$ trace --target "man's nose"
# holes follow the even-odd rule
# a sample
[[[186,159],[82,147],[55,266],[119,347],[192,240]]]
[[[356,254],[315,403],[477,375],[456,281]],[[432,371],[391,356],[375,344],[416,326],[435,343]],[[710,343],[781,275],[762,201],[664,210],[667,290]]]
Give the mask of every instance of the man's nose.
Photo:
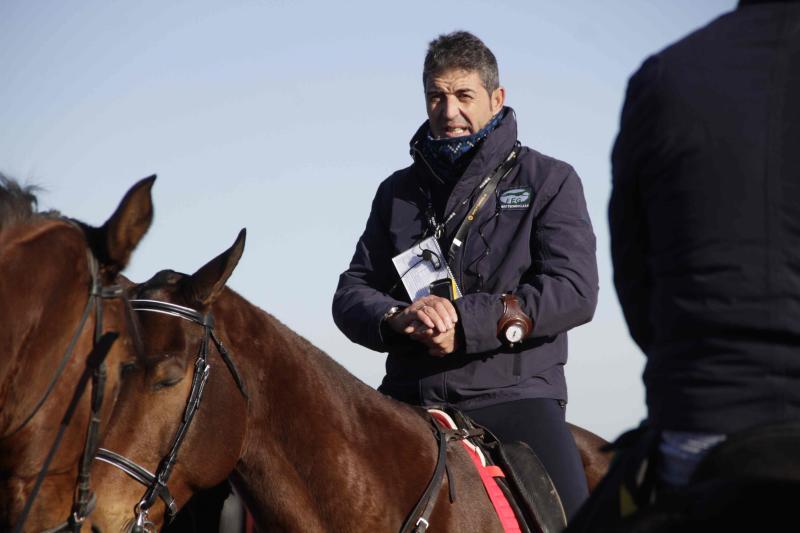
[[[458,98],[453,95],[449,95],[445,101],[446,108],[445,109],[445,115],[448,120],[456,118],[460,115],[460,107],[459,103]]]

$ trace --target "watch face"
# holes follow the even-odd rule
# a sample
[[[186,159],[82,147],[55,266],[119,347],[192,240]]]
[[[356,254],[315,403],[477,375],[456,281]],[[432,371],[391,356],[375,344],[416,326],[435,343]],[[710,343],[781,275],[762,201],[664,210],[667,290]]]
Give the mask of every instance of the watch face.
[[[508,341],[512,343],[518,342],[522,340],[523,332],[523,328],[519,325],[515,324],[508,327],[505,332],[505,336]]]

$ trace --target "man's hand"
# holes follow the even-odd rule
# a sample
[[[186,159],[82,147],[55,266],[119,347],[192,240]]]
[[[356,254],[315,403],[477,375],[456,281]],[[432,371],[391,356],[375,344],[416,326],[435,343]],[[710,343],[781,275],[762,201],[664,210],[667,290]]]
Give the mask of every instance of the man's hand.
[[[442,356],[451,353],[455,350],[455,328],[458,321],[458,315],[453,305],[448,299],[433,295],[428,295],[417,300],[398,314],[387,320],[389,327],[398,333],[405,334],[427,346],[431,355]]]
[[[412,339],[416,340],[424,344],[428,349],[429,355],[437,357],[443,357],[454,352],[457,347],[457,342],[456,329],[454,328],[444,333],[435,335],[427,332],[421,333],[414,333],[410,335]]]

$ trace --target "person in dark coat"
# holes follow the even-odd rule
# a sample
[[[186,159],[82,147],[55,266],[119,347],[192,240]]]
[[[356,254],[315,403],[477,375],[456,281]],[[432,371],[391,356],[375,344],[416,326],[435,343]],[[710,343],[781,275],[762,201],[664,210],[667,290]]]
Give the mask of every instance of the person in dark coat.
[[[608,211],[615,287],[632,337],[647,357],[644,379],[648,416],[641,428],[622,435],[613,445],[617,452],[611,469],[567,529],[571,533],[616,531],[732,531],[775,530],[768,525],[794,509],[773,507],[800,492],[797,482],[753,480],[729,465],[722,478],[707,477],[708,465],[719,464],[727,443],[738,446],[750,432],[766,424],[792,422],[800,416],[800,165],[800,2],[742,1],[735,9],[645,60],[630,80],[612,158],[613,187]],[[740,466],[756,469],[759,462],[739,456]]]
[[[548,468],[569,517],[588,494],[576,446],[565,424],[567,331],[590,320],[596,307],[598,284],[594,237],[579,178],[571,166],[518,144],[514,110],[504,106],[505,90],[500,86],[495,56],[478,38],[464,31],[438,37],[429,46],[423,73],[428,117],[410,141],[413,164],[391,175],[379,185],[365,229],[348,269],[341,276],[333,301],[333,320],[352,341],[387,354],[386,373],[379,390],[397,399],[417,405],[449,405],[458,407],[504,440],[527,441]],[[403,283],[412,266],[400,273],[391,259],[407,250],[416,250],[417,262],[429,261],[432,269],[450,274],[462,296],[453,299],[433,294],[410,297]],[[441,250],[422,254],[421,244],[433,235]]]
[[[612,155],[613,187],[609,210],[614,282],[631,335],[647,357],[644,379],[650,427],[659,432],[660,482],[672,487],[685,485],[704,453],[731,434],[758,425],[800,419],[800,78],[800,3],[741,1],[738,8],[647,59],[630,80],[619,133]]]

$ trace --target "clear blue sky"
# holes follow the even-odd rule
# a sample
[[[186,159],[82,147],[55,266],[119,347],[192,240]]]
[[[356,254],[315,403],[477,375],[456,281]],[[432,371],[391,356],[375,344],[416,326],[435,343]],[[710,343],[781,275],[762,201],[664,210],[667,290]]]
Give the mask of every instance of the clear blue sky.
[[[392,2],[232,1],[47,1],[1,0],[0,13],[0,172],[45,187],[41,204],[92,223],[103,223],[132,182],[156,172],[155,221],[126,273],[141,282],[163,267],[190,273],[231,244],[241,226],[249,229],[245,254],[229,285],[331,354],[364,381],[375,387],[382,376],[384,356],[351,344],[333,325],[329,306],[339,273],[347,266],[379,181],[410,162],[407,141],[425,117],[420,70],[427,43],[438,34],[464,28],[480,36],[497,55],[508,104],[517,111],[521,142],[573,164],[582,178],[597,237],[601,282],[600,301],[594,322],[570,333],[568,418],[609,438],[638,423],[645,414],[640,376],[644,359],[629,338],[612,285],[605,212],[610,188],[609,159],[627,79],[646,56],[734,7],[735,0],[677,0]]]

